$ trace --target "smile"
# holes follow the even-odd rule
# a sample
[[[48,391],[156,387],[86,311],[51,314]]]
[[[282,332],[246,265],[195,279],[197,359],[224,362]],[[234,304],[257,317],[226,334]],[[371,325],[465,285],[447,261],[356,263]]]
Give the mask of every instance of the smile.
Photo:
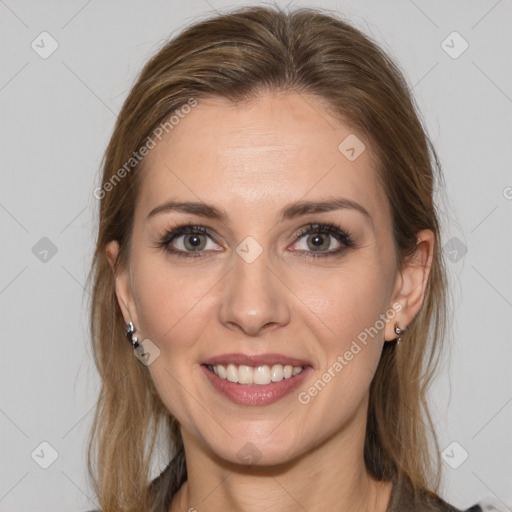
[[[304,367],[298,366],[275,364],[271,366],[267,365],[261,365],[254,367],[243,365],[236,365],[231,363],[226,365],[219,364],[215,365],[207,365],[207,368],[220,378],[233,383],[237,383],[243,385],[268,385],[274,382],[280,382],[284,379],[288,379],[299,374],[303,371]]]
[[[297,391],[302,383],[313,370],[312,366],[297,366],[276,364],[272,365],[261,365],[254,367],[244,365],[226,364],[202,364],[201,368],[212,387],[220,396],[238,405],[253,406],[262,406],[272,404]]]

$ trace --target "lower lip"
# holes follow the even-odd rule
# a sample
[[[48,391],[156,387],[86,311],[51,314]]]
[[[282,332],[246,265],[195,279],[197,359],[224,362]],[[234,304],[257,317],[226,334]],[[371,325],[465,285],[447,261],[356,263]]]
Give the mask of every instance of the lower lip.
[[[234,383],[219,377],[202,364],[201,367],[216,390],[236,404],[255,406],[268,405],[276,402],[297,389],[303,381],[312,370],[311,366],[306,366],[300,374],[291,377],[278,382],[273,382],[267,385],[249,385]]]

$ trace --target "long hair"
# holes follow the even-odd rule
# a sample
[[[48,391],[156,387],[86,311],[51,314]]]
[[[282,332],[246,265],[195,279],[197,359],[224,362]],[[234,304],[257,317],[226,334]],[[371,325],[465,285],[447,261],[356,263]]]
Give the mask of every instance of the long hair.
[[[218,97],[241,103],[267,91],[292,91],[317,97],[344,125],[368,137],[377,160],[377,174],[391,206],[394,244],[399,268],[416,247],[418,231],[430,228],[435,234],[435,250],[424,303],[409,328],[406,341],[399,346],[387,342],[371,385],[364,453],[368,473],[379,480],[408,479],[416,491],[438,488],[440,463],[437,442],[427,404],[426,395],[446,331],[446,276],[440,248],[440,230],[432,192],[442,176],[439,162],[417,110],[411,90],[396,64],[366,35],[331,12],[304,8],[287,11],[277,7],[246,7],[194,23],[168,42],[146,63],[122,107],[104,157],[102,182],[95,195],[101,199],[96,247],[89,276],[92,286],[90,325],[94,358],[102,383],[88,446],[88,469],[103,512],[152,510],[166,496],[167,501],[187,478],[183,445],[178,424],[160,400],[146,367],[137,360],[124,334],[124,321],[116,299],[114,277],[104,250],[108,241],[117,240],[121,247],[115,270],[128,265],[135,204],[144,160],[135,158],[160,124],[167,123],[169,133],[182,113],[205,97]],[[170,461],[164,477],[148,485],[158,433],[164,432]]]

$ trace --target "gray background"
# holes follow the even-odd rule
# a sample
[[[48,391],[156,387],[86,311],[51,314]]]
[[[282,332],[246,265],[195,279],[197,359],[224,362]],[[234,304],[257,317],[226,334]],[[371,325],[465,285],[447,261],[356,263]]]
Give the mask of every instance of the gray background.
[[[226,8],[250,3],[197,0],[188,2],[166,1],[28,1],[0,0],[0,39],[3,50],[0,70],[1,156],[0,222],[2,237],[0,284],[1,331],[2,335],[0,415],[0,511],[75,511],[92,509],[96,504],[86,480],[85,439],[92,418],[99,385],[88,345],[85,279],[93,248],[97,204],[91,192],[98,183],[100,161],[119,110],[141,66],[168,37],[193,20]],[[511,374],[512,262],[512,177],[511,173],[512,47],[512,2],[508,1],[350,1],[295,2],[291,5],[321,6],[336,10],[379,41],[405,71],[440,156],[446,177],[448,201],[441,201],[449,267],[453,291],[452,351],[433,390],[436,423],[444,456],[445,484],[441,494],[459,507],[467,507],[485,496],[493,496],[500,506],[512,507],[512,378]],[[51,49],[49,36],[38,36],[46,30],[59,46],[46,60],[30,46],[34,40],[39,53]],[[460,56],[465,40],[469,46]],[[52,448],[59,456],[53,461]]]

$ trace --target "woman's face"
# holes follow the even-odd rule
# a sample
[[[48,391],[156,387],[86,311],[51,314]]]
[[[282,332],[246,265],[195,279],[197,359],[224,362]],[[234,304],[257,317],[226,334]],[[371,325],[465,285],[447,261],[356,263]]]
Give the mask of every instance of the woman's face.
[[[397,272],[389,205],[372,163],[369,142],[332,118],[314,97],[290,93],[261,95],[257,100],[237,106],[220,99],[201,100],[147,156],[136,208],[129,268],[117,278],[117,293],[126,320],[132,320],[142,336],[157,346],[161,354],[147,367],[161,397],[171,414],[179,420],[184,436],[194,440],[205,452],[229,461],[274,464],[292,460],[332,436],[364,436],[368,391],[385,340],[393,339],[393,323],[407,324],[401,314],[401,274]],[[191,231],[168,236],[169,231],[188,225],[205,227],[206,232]],[[173,209],[169,203],[203,203],[204,209]],[[289,377],[285,366],[304,367],[303,371]],[[332,208],[314,208],[314,204],[338,200]],[[215,374],[205,363],[223,363],[224,372],[217,365]],[[223,372],[233,380],[258,381],[254,384],[229,382]],[[335,226],[330,231],[315,223]],[[309,233],[300,231],[313,224]]]

